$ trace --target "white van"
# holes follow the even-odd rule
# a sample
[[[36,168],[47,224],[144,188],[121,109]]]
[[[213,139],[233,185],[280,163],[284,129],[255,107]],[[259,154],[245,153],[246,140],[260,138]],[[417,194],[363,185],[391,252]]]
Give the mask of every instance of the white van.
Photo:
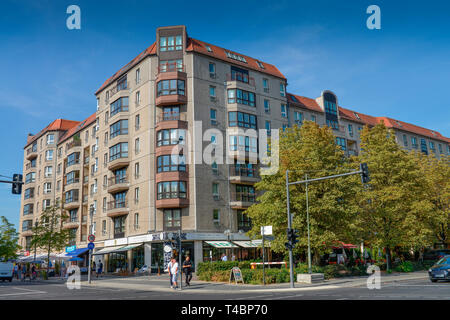
[[[0,280],[5,281],[5,280],[9,280],[9,282],[11,282],[13,277],[13,267],[14,267],[13,263],[7,262],[0,262]]]

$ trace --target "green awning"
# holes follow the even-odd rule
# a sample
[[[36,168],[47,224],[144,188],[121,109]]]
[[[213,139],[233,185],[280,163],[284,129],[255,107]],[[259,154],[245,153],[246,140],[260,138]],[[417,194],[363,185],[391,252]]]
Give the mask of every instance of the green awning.
[[[130,250],[142,245],[144,243],[136,243],[138,244],[134,244],[123,247],[118,249],[112,252],[122,252]]]
[[[214,247],[219,248],[236,248],[239,247],[230,242],[226,241],[206,241],[206,243]]]

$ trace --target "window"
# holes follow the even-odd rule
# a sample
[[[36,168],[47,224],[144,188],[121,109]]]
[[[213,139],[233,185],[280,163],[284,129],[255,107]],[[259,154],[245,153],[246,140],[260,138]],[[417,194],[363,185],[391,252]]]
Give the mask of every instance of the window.
[[[114,200],[113,203],[113,208],[125,208],[126,206],[126,191],[122,192],[120,192],[113,195]]]
[[[246,59],[242,56],[237,55],[233,53],[225,51],[227,52],[225,52],[227,56],[227,57],[232,59],[237,60],[241,62],[247,63]]]
[[[35,178],[36,174],[35,172],[30,172],[32,173],[28,173],[26,176],[25,183],[26,184],[30,183],[35,182]]]
[[[109,148],[109,161],[112,161],[121,158],[127,158],[128,156],[128,143],[126,142],[122,143],[119,143]]]
[[[231,67],[231,80],[234,81],[239,81],[245,83],[249,83],[249,71],[232,66]]]
[[[45,183],[44,184],[44,188],[43,193],[46,194],[51,193],[51,183],[49,182]]]
[[[186,133],[185,130],[179,129],[164,129],[157,132],[157,146],[169,145],[184,144],[185,138]]]
[[[140,68],[136,69],[136,84],[139,84],[140,82]]]
[[[237,103],[255,107],[255,94],[251,92],[249,92],[239,89],[229,89],[228,92],[228,103]]]
[[[215,160],[211,165],[212,171],[212,172],[214,175],[218,175],[218,166]]]
[[[45,154],[46,156],[46,160],[48,161],[53,160],[53,150],[47,150]]]
[[[138,161],[136,164],[135,162],[135,178],[138,178],[140,174],[140,166]]]
[[[136,94],[135,98],[136,100],[136,105],[139,105],[140,103],[140,91],[137,91]]]
[[[244,136],[240,136],[230,135],[229,141],[230,147],[230,151],[239,151],[252,152],[256,153],[257,151],[257,138],[253,137]]]
[[[34,188],[29,188],[25,190],[24,195],[24,199],[29,199],[34,197]]]
[[[32,220],[24,220],[22,224],[22,231],[25,231],[32,230]]]
[[[45,168],[44,175],[47,179],[47,177],[51,177],[52,175],[52,166],[46,166]]]
[[[206,45],[206,48],[208,52],[212,52],[212,50],[210,46]]]
[[[348,124],[348,131],[350,136],[353,137],[353,126],[350,124]]]
[[[129,101],[128,97],[121,97],[110,105],[110,115],[111,117],[120,112],[124,112],[130,110],[128,109],[129,105]]]
[[[219,209],[214,209],[213,212],[213,222],[215,223],[219,223],[220,221],[220,213]]]
[[[106,111],[105,114],[105,124],[109,123],[108,122],[109,116],[109,111]]]
[[[137,229],[139,228],[139,213],[135,213],[134,218],[134,228]]]
[[[70,171],[66,176],[66,185],[73,184],[73,183],[77,183],[79,182],[80,172],[78,171]]]
[[[438,144],[439,153],[442,154],[443,154],[443,152],[442,145],[440,144]]]
[[[267,133],[268,136],[272,135],[271,134],[271,122],[269,121],[265,121],[265,126]]]
[[[403,142],[405,147],[408,146],[408,142],[406,134],[403,134]]]
[[[33,214],[33,204],[26,204],[27,205],[24,205],[23,213],[24,217],[26,215]]]
[[[157,83],[157,95],[159,96],[170,95],[174,95],[176,94],[181,95],[185,95],[185,81],[183,80],[178,80],[174,79],[172,80],[162,80]]]
[[[118,91],[122,90],[127,89],[127,75],[124,75],[124,76],[117,80],[117,91]]]
[[[265,113],[270,113],[270,101],[266,99],[264,99],[264,107]]]
[[[263,88],[264,92],[268,93],[269,91],[268,79],[264,78],[263,77],[262,83],[263,81]]]
[[[210,76],[211,78],[215,78],[216,74],[216,67],[215,63],[209,63],[209,70]]]
[[[285,131],[288,127],[288,125],[286,124],[282,124],[282,130]]]
[[[256,196],[255,189],[253,186],[243,185],[236,185],[236,190],[235,199],[236,201],[249,202],[255,202],[256,200]]]
[[[210,115],[211,125],[217,125],[217,111],[214,109],[210,109]]]
[[[182,50],[182,37],[183,36],[180,35],[176,36],[160,37],[160,50],[161,52],[178,50]]]
[[[411,137],[411,139],[412,147],[416,149],[418,148],[417,138],[415,137]]]
[[[426,154],[428,154],[428,151],[426,141],[425,139],[421,138],[421,151]]]
[[[164,156],[159,156],[157,159],[157,171],[158,173],[163,172],[165,172],[186,171],[185,156],[183,155],[162,155]]]
[[[285,118],[287,118],[287,109],[285,104],[281,104],[281,116]]]
[[[69,211],[69,221],[72,222],[76,222],[78,221],[77,217],[77,213],[78,209],[72,209],[70,210]]]
[[[135,152],[137,155],[140,151],[140,140],[141,139],[137,138],[135,140]]]
[[[344,150],[345,152],[346,148],[346,140],[343,138],[337,137],[336,139],[336,143],[339,147],[340,145],[343,151]]]
[[[256,61],[258,65],[261,69],[265,69],[264,65],[259,61],[258,60]]]
[[[106,231],[107,233],[106,228],[106,220],[103,220],[102,223],[102,234],[105,235],[106,235]]]
[[[71,190],[65,193],[65,203],[69,203],[78,201],[78,196],[79,194],[77,189],[73,189],[75,190]]]
[[[252,224],[251,220],[248,215],[244,213],[244,210],[237,210],[237,214],[238,228],[240,230],[247,231],[251,229],[252,228]]]
[[[311,121],[316,122],[316,116],[315,115],[311,115]]]
[[[181,210],[179,209],[165,209],[163,214],[164,216],[164,229],[168,230],[173,229],[180,229],[181,227]]]
[[[447,145],[447,154],[450,155],[450,145]]]
[[[280,95],[283,97],[285,97],[286,94],[285,89],[285,85],[284,83],[280,83]]]
[[[325,101],[325,112],[333,115],[337,115],[337,111],[336,104],[333,102],[326,100]]]
[[[136,203],[140,202],[139,201],[139,192],[140,190],[138,186],[136,189],[135,187],[135,193],[134,191],[135,198],[134,196],[135,202]]]
[[[214,200],[219,200],[219,184],[217,183],[213,183],[212,186],[212,193]]]
[[[164,107],[163,109],[162,118],[163,121],[180,120],[180,111],[178,106],[172,106],[168,107]]]
[[[216,87],[212,86],[209,86],[209,93],[210,97],[211,97],[215,98],[216,96]]]
[[[158,183],[157,188],[158,192],[157,193],[157,199],[159,200],[164,199],[168,199],[181,198],[185,199],[187,195],[186,192],[186,182],[182,181],[173,181],[169,182],[162,182]]]
[[[139,114],[135,116],[135,129],[138,130],[139,130],[140,126],[140,116]]]
[[[255,129],[257,128],[256,121],[256,116],[254,115],[249,114],[241,112],[229,112],[228,114],[229,126],[232,127],[236,127],[236,126],[244,128],[250,128]]]
[[[54,144],[54,134],[48,134],[47,137],[47,145]]]
[[[301,125],[303,120],[303,114],[299,112],[296,112],[295,110],[294,115],[294,120],[297,125]]]
[[[126,216],[121,216],[113,218],[114,228],[114,237],[123,237],[125,232],[125,224]]]
[[[338,130],[339,128],[338,122],[334,120],[330,120],[328,119],[326,120],[327,126],[328,126],[335,130]]]
[[[432,151],[435,151],[435,143],[433,141],[429,141],[429,146]]]

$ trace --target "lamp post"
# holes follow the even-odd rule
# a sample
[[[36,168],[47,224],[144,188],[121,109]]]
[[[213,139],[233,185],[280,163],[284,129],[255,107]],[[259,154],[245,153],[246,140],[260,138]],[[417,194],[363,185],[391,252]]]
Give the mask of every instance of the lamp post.
[[[89,249],[89,254],[88,271],[88,283],[91,284],[91,267],[92,253],[92,249]],[[93,218],[94,209],[92,205],[91,204],[90,211],[90,233],[92,232],[93,220],[92,222]]]
[[[229,244],[230,242],[231,231],[232,230],[228,229],[224,231],[224,235],[228,236],[227,237],[227,240]],[[232,252],[232,256],[234,252],[233,251],[233,247],[231,247]]]

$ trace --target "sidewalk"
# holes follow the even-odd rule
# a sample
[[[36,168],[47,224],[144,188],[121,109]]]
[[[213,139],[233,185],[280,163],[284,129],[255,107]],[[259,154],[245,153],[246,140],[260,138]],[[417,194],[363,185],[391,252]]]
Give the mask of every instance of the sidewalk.
[[[295,288],[291,288],[289,283],[264,285],[255,285],[241,284],[237,285],[220,282],[208,282],[196,280],[191,281],[191,287],[185,287],[183,281],[183,290],[188,291],[194,290],[198,293],[222,293],[237,292],[244,293],[257,292],[276,291],[280,292],[285,291],[293,291],[314,290],[333,289],[349,287],[356,287],[366,285],[368,276],[362,277],[349,277],[337,279],[327,280],[321,283],[313,284],[307,284],[295,283]],[[82,281],[81,285],[84,286],[110,288],[159,292],[173,292],[174,290],[169,287],[169,279],[167,275],[154,276],[124,277],[106,277],[97,279],[93,278],[90,286],[86,281]],[[426,271],[419,271],[421,272],[405,273],[382,274],[380,283],[384,284],[399,281],[428,279],[428,275]]]

